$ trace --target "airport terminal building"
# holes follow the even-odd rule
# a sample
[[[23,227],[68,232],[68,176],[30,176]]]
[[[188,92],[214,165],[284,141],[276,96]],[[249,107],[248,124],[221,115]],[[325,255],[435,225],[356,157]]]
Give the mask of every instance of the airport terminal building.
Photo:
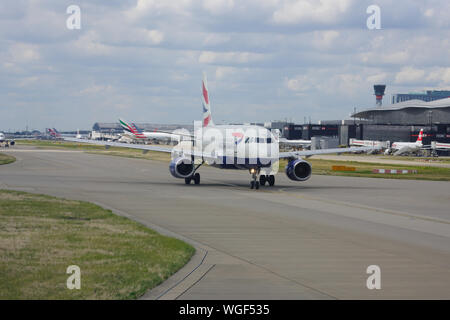
[[[422,127],[426,135],[424,143],[434,141],[450,143],[450,98],[427,102],[420,100],[410,100],[382,107],[368,109],[356,113],[351,116],[355,119],[361,119],[367,121],[356,126],[354,134],[356,139],[373,140],[408,141],[414,142],[417,138],[418,133]]]
[[[446,90],[428,90],[424,93],[415,93],[397,94],[393,94],[392,97],[392,104],[398,103],[410,100],[421,100],[427,102],[433,101],[441,99],[450,98],[450,91]]]

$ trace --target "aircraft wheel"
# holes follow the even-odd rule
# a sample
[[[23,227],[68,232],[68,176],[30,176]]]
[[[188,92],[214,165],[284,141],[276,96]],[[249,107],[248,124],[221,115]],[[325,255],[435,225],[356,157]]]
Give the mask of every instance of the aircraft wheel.
[[[194,178],[193,176],[194,182],[196,185],[200,184],[200,175],[199,173],[195,173]]]
[[[255,189],[258,190],[260,186],[260,185],[259,181],[256,181],[255,184]]]
[[[265,175],[261,175],[259,181],[260,185],[263,186],[265,185],[266,181],[267,180]]]
[[[250,184],[250,188],[253,189],[255,188],[255,181],[252,180]]]
[[[185,178],[185,184],[190,184],[191,182],[191,178]]]
[[[268,178],[268,182],[270,186],[274,186],[275,182],[275,177],[274,175],[270,175]]]

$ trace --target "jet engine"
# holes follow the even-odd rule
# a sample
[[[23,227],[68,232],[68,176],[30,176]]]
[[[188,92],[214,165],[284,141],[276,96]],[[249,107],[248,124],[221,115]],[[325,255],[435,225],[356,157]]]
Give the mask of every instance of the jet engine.
[[[302,159],[296,159],[290,161],[285,168],[286,174],[291,180],[298,181],[305,181],[309,179],[311,175],[312,171],[311,164],[306,161]]]
[[[191,159],[189,158],[183,157],[179,157],[174,159],[170,162],[170,164],[169,169],[171,174],[176,178],[187,178],[191,176],[195,168],[193,163]]]

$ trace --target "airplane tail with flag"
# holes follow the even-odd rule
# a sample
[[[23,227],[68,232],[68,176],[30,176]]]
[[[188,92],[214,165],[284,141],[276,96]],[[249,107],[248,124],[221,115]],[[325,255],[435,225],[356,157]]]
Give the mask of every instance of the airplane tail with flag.
[[[138,129],[136,125],[132,123],[130,124],[123,120],[124,119],[119,119],[119,122],[122,127],[127,133],[132,135],[134,138],[139,139],[144,139],[146,138],[142,131]]]
[[[416,145],[421,145],[423,144],[422,140],[423,142],[423,128],[422,128],[419,133],[418,138],[416,142]]]
[[[207,74],[203,73],[202,90],[202,97],[203,117],[203,127],[214,126],[214,124],[212,120],[211,109],[210,105],[209,94],[206,75]]]

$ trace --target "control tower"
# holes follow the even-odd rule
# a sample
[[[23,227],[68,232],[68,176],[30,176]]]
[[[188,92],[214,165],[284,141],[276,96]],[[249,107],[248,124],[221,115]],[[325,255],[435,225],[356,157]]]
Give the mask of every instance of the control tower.
[[[376,105],[377,107],[381,107],[382,105],[382,101],[385,91],[386,85],[374,85],[374,94],[376,97]]]

